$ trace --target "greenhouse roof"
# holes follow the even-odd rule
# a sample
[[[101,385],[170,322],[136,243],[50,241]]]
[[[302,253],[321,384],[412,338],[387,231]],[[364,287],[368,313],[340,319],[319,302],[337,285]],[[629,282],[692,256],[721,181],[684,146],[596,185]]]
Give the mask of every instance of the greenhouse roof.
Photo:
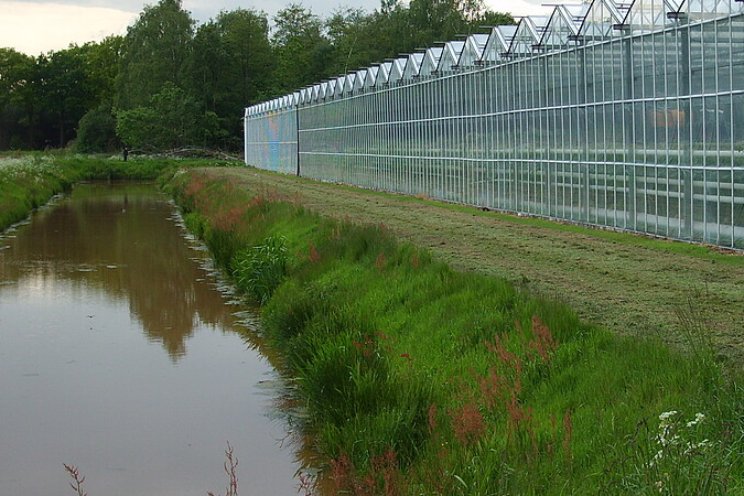
[[[489,35],[485,34],[475,34],[468,37],[465,42],[460,58],[457,63],[458,67],[463,68],[467,68],[475,65],[479,63],[489,39]]]
[[[403,55],[303,89],[280,98],[254,105],[246,109],[245,116],[252,116],[333,98],[342,98],[366,91],[371,88],[400,84],[414,84],[420,77],[437,77],[452,71],[470,69],[477,65],[495,65],[509,63],[514,60],[570,48],[578,44],[588,45],[615,38],[659,31],[680,22],[698,22],[722,18],[733,13],[744,13],[744,0],[581,0],[577,3],[546,7],[546,15],[522,17],[517,25],[494,26],[488,34],[474,34],[461,41],[452,41],[408,55]],[[732,41],[744,39],[744,34],[732,32]]]
[[[362,90],[365,88],[368,69],[363,69],[356,72],[355,75],[353,88],[356,92],[356,90]]]
[[[402,80],[408,59],[407,55],[396,59],[392,62],[392,66],[389,73],[388,84],[394,84]]]
[[[440,46],[436,46],[428,49],[424,52],[422,61],[417,76],[424,77],[434,75],[437,70],[439,62],[444,52],[444,47]]]
[[[593,0],[580,26],[578,36],[579,40],[583,42],[600,41],[613,36],[621,35],[626,25],[626,19],[629,9],[626,4],[617,4],[612,0]],[[638,0],[639,4],[643,0]]]
[[[355,85],[356,75],[355,73],[351,73],[346,75],[343,79],[344,80],[342,89],[341,94],[349,94],[353,92]],[[338,86],[337,88],[337,94],[338,92]]]
[[[334,80],[334,90],[331,96],[335,97],[337,96],[339,97],[343,95],[345,82],[346,82],[346,76],[340,76]]]
[[[388,84],[389,79],[391,70],[393,65],[393,61],[387,61],[379,65],[378,70],[374,85],[377,86],[382,86]]]
[[[538,45],[541,51],[550,51],[562,49],[572,42],[576,40],[583,20],[590,7],[589,3],[574,5],[561,5],[555,8],[541,39]]]
[[[510,56],[515,57],[530,55],[534,53],[534,47],[538,46],[546,29],[550,18],[547,16],[535,16],[531,17],[526,17],[522,18],[517,26],[517,30],[511,41],[508,52]]]
[[[378,72],[381,66],[371,66],[367,71],[366,79],[364,83],[365,87],[371,87],[375,86],[376,81]]]
[[[445,44],[444,49],[439,61],[439,65],[437,69],[440,74],[445,74],[451,72],[456,68],[462,52],[465,46],[465,42],[461,41],[451,41]]]
[[[504,60],[512,39],[516,32],[518,26],[500,26],[494,27],[484,48],[481,60],[485,63],[496,63]]]
[[[402,80],[410,80],[418,76],[420,72],[421,65],[424,59],[424,53],[413,53],[408,56],[403,73]]]

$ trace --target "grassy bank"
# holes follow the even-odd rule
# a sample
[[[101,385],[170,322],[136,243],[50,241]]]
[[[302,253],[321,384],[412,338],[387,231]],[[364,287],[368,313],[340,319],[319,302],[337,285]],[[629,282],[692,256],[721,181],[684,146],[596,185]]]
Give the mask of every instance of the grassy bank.
[[[741,283],[744,278],[744,256],[722,253],[710,247],[653,239],[524,217],[481,211],[471,207],[444,204],[422,199],[330,184],[243,167],[211,170],[207,174],[228,179],[237,187],[273,189],[322,215],[342,221],[348,216],[363,224],[383,224],[398,237],[430,250],[433,256],[456,269],[505,278],[531,291],[564,301],[585,321],[594,323],[617,334],[660,337],[665,342],[680,346],[687,345],[687,324],[679,316],[694,313],[696,321],[703,321],[718,353],[734,364],[744,364],[744,338],[742,334],[744,299]]]
[[[24,153],[0,155],[0,230],[25,218],[30,211],[45,203],[54,195],[68,190],[77,182],[87,180],[154,180],[168,170],[181,166],[198,166],[221,165],[212,160],[189,160],[179,161],[160,159],[137,158],[124,162],[117,157],[111,158],[56,154]]]
[[[731,377],[725,377],[695,318],[688,321],[687,335],[695,352],[684,356],[655,341],[621,337],[580,321],[568,306],[534,296],[526,289],[487,275],[454,271],[425,251],[398,241],[385,227],[323,217],[306,209],[299,199],[259,185],[249,188],[194,170],[175,174],[170,186],[185,212],[187,224],[208,243],[217,261],[233,273],[239,286],[263,303],[264,333],[285,354],[287,373],[296,379],[298,397],[305,403],[316,448],[326,461],[324,473],[330,494],[583,494],[603,491],[615,494],[736,494],[744,492],[744,392]]]

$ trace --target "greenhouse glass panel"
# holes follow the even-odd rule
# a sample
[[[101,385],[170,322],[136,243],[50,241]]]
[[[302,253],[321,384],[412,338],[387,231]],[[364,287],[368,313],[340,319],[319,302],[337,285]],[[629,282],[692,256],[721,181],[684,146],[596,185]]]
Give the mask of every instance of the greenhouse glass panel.
[[[638,0],[620,3],[610,0],[595,0],[575,5],[554,7],[550,16],[523,18],[517,26],[496,26],[486,35],[477,35],[375,65],[250,108],[244,114],[246,163],[263,168],[333,181],[540,216],[544,216],[744,249],[744,2],[729,0]]]

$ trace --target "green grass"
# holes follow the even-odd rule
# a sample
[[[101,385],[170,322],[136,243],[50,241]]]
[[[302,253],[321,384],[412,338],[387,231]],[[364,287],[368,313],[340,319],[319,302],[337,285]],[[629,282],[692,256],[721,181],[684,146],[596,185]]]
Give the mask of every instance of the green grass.
[[[169,187],[187,213],[187,224],[203,237],[223,267],[245,266],[237,277],[250,277],[250,264],[239,264],[247,248],[267,245],[265,240],[282,238],[287,257],[280,281],[264,301],[261,320],[268,339],[284,353],[287,377],[296,378],[297,393],[309,413],[306,430],[327,462],[324,472],[334,494],[347,490],[348,494],[592,494],[602,491],[619,494],[736,494],[744,492],[744,394],[739,377],[727,376],[708,351],[685,356],[656,341],[620,337],[581,322],[569,307],[531,294],[501,279],[453,270],[416,247],[398,242],[382,227],[335,221],[305,211],[303,207],[265,192],[244,191],[202,172],[176,174]],[[674,442],[660,444],[660,414],[678,410]],[[700,412],[706,419],[688,428],[686,424]]]
[[[180,167],[227,166],[235,163],[210,160],[184,160],[137,158],[124,162],[118,157],[89,156],[52,153],[7,153],[0,155],[0,231],[23,219],[34,209],[44,204],[54,195],[71,189],[76,182],[90,180],[126,180],[153,181],[161,177],[168,178]]]
[[[52,159],[42,157],[25,156],[21,157],[5,158],[0,157],[0,231],[13,224],[25,218],[30,211],[47,202],[53,195],[69,189],[72,184],[72,179],[63,171],[58,170]]]
[[[371,190],[365,190],[364,194],[370,197],[393,198],[403,203],[420,204],[433,206],[478,217],[497,219],[501,221],[528,227],[537,227],[552,230],[558,232],[567,232],[598,239],[610,241],[617,244],[650,249],[667,252],[673,255],[678,254],[738,267],[744,266],[744,256],[733,256],[726,250],[722,250],[718,247],[692,242],[668,239],[640,233],[633,235],[628,235],[628,231],[592,225],[583,225],[557,219],[550,219],[535,215],[516,216],[512,213],[503,213],[499,211],[478,209],[471,206],[408,195]],[[333,186],[349,192],[359,192],[358,187],[342,184],[338,184]],[[303,178],[296,178],[297,181],[302,181],[312,184],[314,180]]]

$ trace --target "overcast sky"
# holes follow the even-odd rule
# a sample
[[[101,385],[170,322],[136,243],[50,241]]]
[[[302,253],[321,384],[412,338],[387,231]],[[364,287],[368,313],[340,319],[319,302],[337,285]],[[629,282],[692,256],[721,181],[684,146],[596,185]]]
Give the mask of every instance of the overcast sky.
[[[54,2],[39,0],[0,0],[0,47],[11,47],[30,55],[35,55],[65,48],[72,43],[81,44],[90,41],[98,41],[111,34],[125,34],[127,26],[134,22],[144,6],[158,1],[124,0],[58,0]],[[222,10],[230,10],[240,7],[262,10],[272,16],[279,10],[289,4],[292,0],[183,0],[183,5],[199,23],[214,17]],[[304,0],[300,3],[322,17],[341,7],[362,8],[370,12],[379,7],[379,0]],[[551,9],[540,7],[541,0],[486,0],[486,4],[493,10],[510,12],[514,15],[527,15],[541,13]]]

